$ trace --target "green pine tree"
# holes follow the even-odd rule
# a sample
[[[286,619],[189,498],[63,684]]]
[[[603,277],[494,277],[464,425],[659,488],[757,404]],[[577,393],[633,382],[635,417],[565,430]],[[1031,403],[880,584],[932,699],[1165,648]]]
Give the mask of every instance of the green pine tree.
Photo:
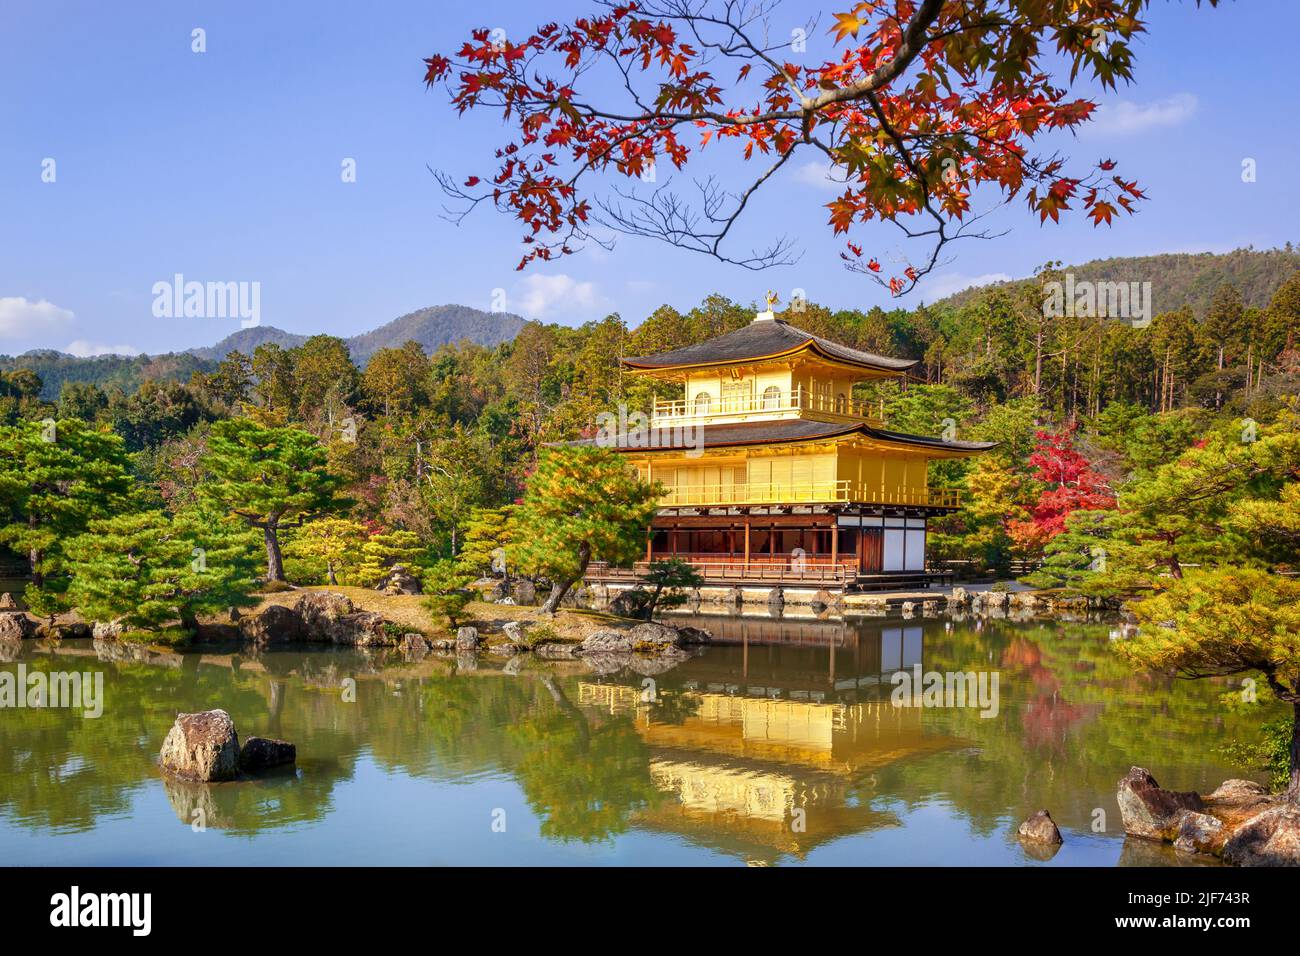
[[[0,427],[0,522],[0,542],[27,558],[32,579],[25,596],[30,607],[39,614],[52,614],[67,606],[62,594],[67,585],[66,564],[68,540],[85,531],[91,521],[113,515],[126,508],[133,487],[122,438],[75,419],[47,420]]]
[[[541,610],[553,614],[568,590],[581,579],[591,561],[629,562],[644,550],[646,531],[655,512],[660,489],[642,480],[626,461],[608,449],[591,446],[572,446],[543,451],[537,470],[529,479],[523,501],[516,513],[517,562],[524,573],[545,577],[553,587]]]
[[[327,453],[315,436],[296,428],[263,426],[249,419],[222,420],[212,425],[207,453],[203,463],[214,479],[199,488],[203,500],[222,512],[239,517],[251,528],[261,530],[266,553],[267,581],[285,581],[279,531],[283,527],[296,527],[317,516],[341,510],[352,503],[338,494],[342,479],[327,467]]]

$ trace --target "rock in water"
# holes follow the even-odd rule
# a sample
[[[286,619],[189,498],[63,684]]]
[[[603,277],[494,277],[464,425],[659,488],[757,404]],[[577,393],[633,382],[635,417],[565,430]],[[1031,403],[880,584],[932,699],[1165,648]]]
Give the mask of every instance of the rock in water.
[[[605,629],[596,631],[587,636],[580,645],[576,648],[576,652],[584,656],[596,654],[623,654],[630,653],[633,647],[631,632],[612,629]]]
[[[210,782],[234,779],[239,766],[240,748],[235,726],[229,715],[223,709],[191,714],[179,714],[165,740],[160,753],[160,764],[162,768],[183,779],[201,782]]]
[[[289,643],[301,640],[303,624],[302,619],[296,611],[288,607],[273,604],[265,607],[259,613],[241,618],[238,625],[241,635],[247,640],[259,646],[264,646],[281,643]]]
[[[628,633],[630,639],[634,648],[652,649],[656,650],[672,646],[677,646],[680,640],[680,636],[676,628],[652,622],[635,625]]]
[[[1031,842],[1049,844],[1063,844],[1063,839],[1057,826],[1046,809],[1041,809],[1025,820],[1018,828],[1018,835],[1021,839]]]
[[[516,644],[521,644],[525,643],[524,627],[519,621],[508,621],[503,626],[503,632],[507,639]]]
[[[1224,845],[1222,858],[1227,862],[1241,866],[1300,866],[1300,807],[1293,804],[1283,804],[1264,811],[1246,821],[1229,836]]]
[[[1201,812],[1204,808],[1200,796],[1193,792],[1177,792],[1162,789],[1145,768],[1133,767],[1126,776],[1119,781],[1117,798],[1125,831],[1132,835],[1155,839],[1171,839],[1183,816],[1190,811]]]
[[[1175,849],[1182,852],[1191,852],[1212,853],[1222,844],[1223,832],[1223,823],[1215,817],[1200,812],[1188,812],[1181,818],[1173,844]]]
[[[473,627],[466,626],[458,628],[456,638],[456,646],[458,650],[472,650],[477,648],[480,643],[480,639],[477,629]]]
[[[239,769],[245,772],[253,773],[296,763],[296,745],[282,740],[251,736],[245,742],[239,754]]]
[[[17,640],[28,639],[36,637],[37,631],[36,625],[24,612],[16,611],[0,612],[0,640]]]

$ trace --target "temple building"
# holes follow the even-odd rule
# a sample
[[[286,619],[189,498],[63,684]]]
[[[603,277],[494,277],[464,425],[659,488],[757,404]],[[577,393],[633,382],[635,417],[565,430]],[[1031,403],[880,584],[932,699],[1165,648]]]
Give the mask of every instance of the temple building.
[[[918,362],[871,354],[823,339],[776,317],[769,307],[748,325],[712,339],[661,354],[623,359],[625,370],[681,386],[679,399],[657,402],[644,428],[619,430],[612,440],[591,439],[627,455],[643,477],[665,488],[647,543],[645,562],[675,556],[691,561],[712,584],[806,584],[844,591],[865,587],[925,585],[927,519],[959,507],[958,491],[929,486],[930,461],[971,456],[993,447],[993,443],[961,441],[889,431],[878,412],[851,397],[855,382],[904,378]],[[593,577],[616,577],[616,571],[596,568]]]

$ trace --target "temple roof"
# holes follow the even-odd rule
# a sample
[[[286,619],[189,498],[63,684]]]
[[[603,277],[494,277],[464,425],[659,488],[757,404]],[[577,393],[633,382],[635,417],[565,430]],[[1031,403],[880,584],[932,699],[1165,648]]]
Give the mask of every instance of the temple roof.
[[[871,426],[863,422],[826,422],[803,418],[716,424],[708,424],[683,427],[668,425],[647,428],[643,434],[619,432],[617,445],[610,446],[621,451],[666,451],[741,445],[798,442],[843,437],[858,433],[878,440],[954,452],[971,452],[984,451],[995,447],[996,442],[951,441],[891,431]],[[599,443],[596,437],[558,444],[593,445]],[[644,443],[629,441],[629,437],[644,438]]]
[[[739,329],[703,342],[655,355],[623,358],[623,364],[629,368],[652,370],[744,362],[780,356],[807,348],[831,360],[877,371],[904,372],[918,364],[918,360],[891,358],[855,349],[832,342],[795,327],[779,319],[754,321]]]

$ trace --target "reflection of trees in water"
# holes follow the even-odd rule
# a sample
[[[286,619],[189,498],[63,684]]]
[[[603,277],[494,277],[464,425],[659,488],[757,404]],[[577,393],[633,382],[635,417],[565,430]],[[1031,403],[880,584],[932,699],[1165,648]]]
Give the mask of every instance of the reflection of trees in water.
[[[974,833],[993,832],[1007,814],[1015,819],[1046,806],[1062,826],[1090,829],[1096,807],[1106,810],[1107,833],[1118,833],[1121,825],[1114,797],[1117,781],[1134,763],[1150,767],[1164,785],[1179,789],[1208,788],[1239,772],[1221,763],[1213,750],[1220,741],[1248,733],[1258,718],[1228,710],[1218,698],[1228,685],[1212,686],[1133,673],[1112,651],[1105,624],[1041,624],[1029,627],[988,622],[981,640],[972,646],[968,632],[927,635],[925,670],[961,671],[993,666],[1000,670],[1000,713],[996,719],[982,719],[976,709],[933,709],[923,712],[925,730],[971,740],[971,750],[929,758],[881,772],[881,793],[915,805],[941,795],[970,820]]]
[[[273,735],[295,742],[299,749],[299,774],[198,790],[169,784],[167,794],[185,826],[194,807],[204,807],[211,827],[244,833],[315,820],[329,812],[334,786],[353,777],[357,761],[368,756],[386,772],[451,781],[497,770],[516,778],[548,839],[597,841],[625,831],[637,815],[669,799],[651,777],[652,752],[634,725],[635,714],[576,705],[576,679],[480,672],[460,676],[425,665],[396,665],[391,655],[336,652],[184,655],[178,666],[134,661],[100,663],[81,642],[67,642],[58,656],[25,653],[29,668],[105,671],[106,707],[99,721],[55,710],[8,710],[0,714],[0,812],[30,826],[87,830],[103,815],[123,812],[141,787],[160,786],[156,754],[177,712],[220,707],[231,712],[242,735]],[[913,755],[875,769],[870,779],[850,775],[833,803],[913,806],[939,797],[968,819],[974,833],[991,834],[1014,818],[1046,805],[1063,826],[1088,828],[1093,807],[1105,807],[1117,832],[1114,784],[1133,762],[1150,766],[1164,784],[1181,789],[1216,784],[1233,769],[1216,765],[1212,750],[1218,740],[1252,733],[1258,718],[1226,710],[1217,699],[1225,687],[1132,674],[1112,655],[1105,626],[985,623],[983,629],[925,621],[924,670],[993,669],[1001,671],[1000,715],[987,721],[974,710],[925,710],[918,719],[924,735],[969,741],[969,748]],[[741,647],[717,647],[656,679],[656,698],[643,715],[658,725],[679,726],[694,715],[698,699],[687,687],[715,681],[741,684]],[[749,674],[775,686],[783,674],[802,686],[826,678],[826,650],[801,648],[748,653]],[[864,674],[880,664],[869,643],[882,624],[861,629],[859,655]],[[848,643],[837,650],[836,678],[853,673],[854,651]],[[356,678],[356,703],[342,701],[341,681]],[[625,683],[639,693],[642,678],[628,673]],[[372,798],[382,807],[382,783]]]

